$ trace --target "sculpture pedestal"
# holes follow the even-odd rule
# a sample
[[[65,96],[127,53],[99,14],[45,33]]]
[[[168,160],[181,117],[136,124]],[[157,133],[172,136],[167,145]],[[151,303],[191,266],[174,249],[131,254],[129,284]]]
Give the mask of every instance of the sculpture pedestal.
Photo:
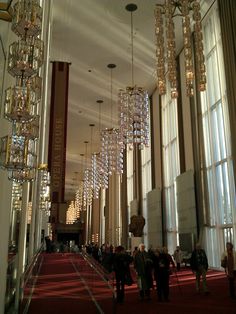
[[[131,255],[133,252],[135,247],[139,247],[139,244],[143,243],[142,241],[142,237],[131,237]]]

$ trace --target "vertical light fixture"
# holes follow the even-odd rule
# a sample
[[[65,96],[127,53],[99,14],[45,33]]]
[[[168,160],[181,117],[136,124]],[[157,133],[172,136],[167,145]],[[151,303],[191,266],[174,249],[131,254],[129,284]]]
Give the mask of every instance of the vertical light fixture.
[[[39,209],[45,212],[47,216],[48,214],[49,216],[51,206],[50,195],[50,173],[49,173],[47,164],[41,164],[38,169],[39,171],[40,190],[39,197]]]
[[[84,187],[83,180],[80,180],[78,183],[78,187],[75,194],[75,200],[76,206],[78,209],[80,213],[83,209],[83,189]],[[81,173],[83,176],[83,164],[84,154],[80,154],[81,158],[82,158],[81,165],[82,165],[81,168]],[[80,217],[80,214],[79,215]]]
[[[101,152],[102,158],[102,162],[104,173],[108,183],[108,177],[114,173],[118,174],[122,174],[123,170],[123,144],[121,134],[119,128],[112,128],[113,124],[112,120],[113,116],[113,70],[117,66],[114,64],[108,64],[107,66],[110,70],[110,109],[111,113],[110,118],[110,128],[107,128],[101,131],[101,139],[102,147]]]
[[[107,188],[108,184],[108,179],[106,175],[106,172],[104,171],[103,162],[104,159],[101,151],[97,152],[92,153],[92,172],[93,196],[94,200],[99,198],[99,194],[100,188]],[[98,127],[99,139],[101,135],[101,105],[104,101],[100,99],[96,101],[99,105],[99,125]]]
[[[131,81],[132,85],[125,88],[125,90],[120,89],[118,96],[118,101],[120,113],[120,131],[122,140],[124,147],[127,145],[132,149],[135,144],[141,149],[149,145],[149,106],[148,93],[141,87],[137,87],[134,82],[134,62],[133,41],[134,37],[133,30],[133,12],[137,10],[137,4],[129,4],[125,7],[127,11],[130,12],[131,18]]]
[[[186,92],[187,96],[193,96],[194,92],[194,78],[196,75],[197,87],[198,91],[204,91],[206,88],[206,75],[203,50],[203,43],[201,19],[200,6],[199,1],[195,0],[166,0],[164,5],[158,4],[156,5],[155,14],[156,26],[155,24],[156,41],[157,71],[157,85],[160,95],[166,94],[166,71],[171,89],[171,98],[178,98],[178,88],[176,64],[176,54],[175,21],[174,23],[175,17],[182,17],[182,26],[185,66]],[[193,11],[192,17],[194,24],[194,46],[195,50],[193,53],[191,38],[191,19],[190,12]],[[194,70],[193,57],[195,53],[196,67],[194,74]],[[164,37],[164,29],[166,35]]]
[[[41,99],[41,89],[42,79],[38,76],[39,70],[43,63],[43,43],[39,36],[41,32],[42,20],[42,10],[38,0],[26,0],[16,2],[12,11],[12,30],[20,39],[10,45],[9,49],[8,64],[8,72],[17,79],[14,86],[8,88],[5,93],[4,112],[4,117],[12,122],[12,135],[0,138],[0,166],[8,170],[8,178],[17,182],[21,182],[34,180],[37,167],[36,145],[35,141],[38,136],[39,126],[38,105]]]

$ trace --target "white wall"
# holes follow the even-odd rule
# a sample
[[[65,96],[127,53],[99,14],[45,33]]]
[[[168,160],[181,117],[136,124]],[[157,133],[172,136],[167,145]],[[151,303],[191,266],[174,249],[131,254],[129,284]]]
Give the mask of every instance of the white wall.
[[[155,189],[147,193],[147,245],[148,247],[152,246],[154,248],[161,247],[162,245],[162,221],[161,200],[161,193],[160,189]]]
[[[193,170],[189,170],[184,173],[180,175],[176,178],[176,187],[177,201],[178,223],[178,229],[179,233],[192,233],[197,235],[197,231],[196,210],[195,189],[194,182],[194,174]]]

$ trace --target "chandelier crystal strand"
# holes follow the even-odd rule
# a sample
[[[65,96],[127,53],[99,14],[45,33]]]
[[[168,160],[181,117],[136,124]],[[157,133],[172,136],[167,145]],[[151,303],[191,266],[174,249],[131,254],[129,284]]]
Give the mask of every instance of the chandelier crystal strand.
[[[99,153],[93,153],[92,156],[92,175],[93,193],[93,197],[94,199],[98,199],[99,197],[99,192],[101,185],[100,177],[99,164]]]
[[[157,67],[157,85],[159,92],[160,96],[166,93],[166,85],[165,70],[165,66],[164,45],[164,29],[163,24],[162,9],[159,5],[155,10],[155,18],[156,22],[155,26],[156,42],[156,47]]]
[[[102,148],[101,150],[97,155],[97,164],[98,170],[97,168],[99,178],[100,186],[101,189],[105,189],[108,188],[108,163],[107,163],[105,151]],[[97,102],[99,105],[99,138],[101,139],[101,143],[103,146],[103,138],[101,128],[101,105],[103,102],[103,100],[97,100]],[[112,76],[111,77],[112,79]],[[111,90],[112,92],[112,89]]]
[[[83,181],[80,181],[78,187],[77,191],[76,192],[75,199],[77,209],[78,207],[79,212],[80,212],[83,210]],[[79,214],[79,215],[78,219],[80,217],[80,213]]]
[[[22,206],[22,202],[23,188],[21,183],[13,182],[12,189],[12,206],[13,210],[15,210],[20,211]]]
[[[200,5],[198,1],[194,1],[193,4],[193,20],[195,21],[194,28],[195,49],[196,53],[196,59],[197,85],[198,91],[205,91],[206,89],[206,76],[205,61],[203,47],[203,42],[202,27],[201,20]]]
[[[174,22],[172,18],[172,14],[174,9],[174,7],[171,0],[167,0],[166,5],[166,10],[165,14],[166,20],[166,30],[167,50],[167,63],[168,75],[168,79],[170,83],[171,91],[171,98],[176,98],[178,97],[177,84],[177,79],[176,58],[176,54],[175,33],[175,27]]]
[[[190,24],[189,7],[189,1],[187,0],[182,0],[182,16],[183,14],[182,23],[183,36],[184,46],[185,66],[186,82],[186,90],[187,96],[193,96],[194,92],[193,91],[193,83],[194,75],[193,64],[193,60],[191,42],[191,28]]]
[[[91,168],[88,167],[88,157],[87,146],[88,142],[87,141],[85,142],[86,146],[86,155],[85,153],[86,159],[86,167],[87,167],[84,172],[84,189],[83,204],[84,202],[83,210],[87,210],[87,206],[91,206],[92,204],[93,197],[92,182],[92,173]]]
[[[47,165],[40,165],[39,168],[39,176],[40,184],[39,203],[39,209],[43,211],[48,215],[51,207],[50,196],[50,181],[51,181],[50,177],[50,173],[48,172]]]

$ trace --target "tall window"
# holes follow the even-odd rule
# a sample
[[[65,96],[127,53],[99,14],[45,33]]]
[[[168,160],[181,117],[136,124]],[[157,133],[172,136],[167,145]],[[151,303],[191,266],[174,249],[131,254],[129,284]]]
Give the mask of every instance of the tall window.
[[[165,223],[167,234],[167,242],[170,252],[174,251],[177,243],[177,220],[176,199],[175,178],[180,174],[179,159],[178,129],[177,116],[177,103],[175,99],[171,99],[170,91],[168,88],[165,96],[163,96],[162,115],[162,153],[163,159],[164,181],[165,209]]]
[[[147,214],[148,209],[147,206],[147,193],[151,191],[152,190],[152,186],[151,167],[151,147],[149,146],[150,147],[146,147],[141,151],[142,169],[142,201],[143,211],[143,215],[147,222],[148,213]],[[147,235],[148,227],[147,223],[146,223],[144,227],[144,242],[146,246],[149,246]]]
[[[207,82],[207,91],[201,94],[201,110],[202,116],[206,175],[207,179],[209,206],[208,211],[210,227],[206,232],[206,237],[210,259],[212,266],[219,266],[219,260],[220,252],[215,252],[217,248],[223,249],[225,239],[232,239],[232,228],[233,218],[232,211],[235,210],[235,195],[231,153],[228,114],[228,109],[224,69],[222,50],[220,23],[218,13],[217,2],[203,22],[204,28],[204,49],[206,62]]]

